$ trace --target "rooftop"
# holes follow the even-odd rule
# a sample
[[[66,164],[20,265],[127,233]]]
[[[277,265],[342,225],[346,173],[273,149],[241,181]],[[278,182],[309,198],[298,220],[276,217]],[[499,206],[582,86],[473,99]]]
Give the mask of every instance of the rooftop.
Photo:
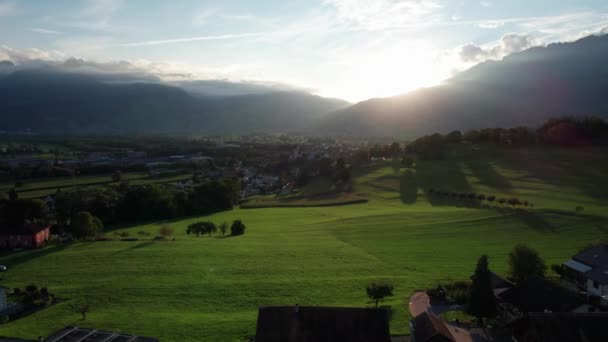
[[[577,294],[546,279],[538,277],[534,277],[521,281],[511,288],[497,295],[500,299],[514,306],[523,312],[543,312],[547,311],[556,312],[568,312],[584,304],[585,300]]]
[[[93,329],[83,328],[68,326],[43,341],[48,342],[158,342],[158,339],[147,337],[143,337],[126,334]]]
[[[388,313],[385,309],[377,308],[348,308],[326,307],[302,307],[297,306],[272,306],[259,308],[256,336],[256,342],[324,342],[342,341],[363,342],[390,342],[390,338]]]
[[[456,341],[450,332],[450,331],[443,320],[437,316],[429,312],[425,312],[415,317],[411,322],[412,328],[412,333],[416,342],[437,341]]]

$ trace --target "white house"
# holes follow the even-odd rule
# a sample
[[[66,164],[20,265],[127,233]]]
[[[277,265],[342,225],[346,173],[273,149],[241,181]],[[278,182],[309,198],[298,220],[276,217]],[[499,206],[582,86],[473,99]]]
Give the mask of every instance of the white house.
[[[564,263],[566,267],[569,279],[573,282],[580,288],[585,290],[589,296],[596,296],[601,298],[604,305],[608,304],[608,245],[599,245],[587,249],[577,254],[571,259]]]

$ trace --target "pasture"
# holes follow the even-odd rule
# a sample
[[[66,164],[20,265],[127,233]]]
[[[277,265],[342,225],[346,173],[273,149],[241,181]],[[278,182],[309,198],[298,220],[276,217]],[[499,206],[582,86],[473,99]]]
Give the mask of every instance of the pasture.
[[[489,255],[491,268],[498,273],[506,272],[506,255],[515,244],[523,242],[538,250],[548,265],[562,262],[587,243],[608,238],[608,195],[606,187],[608,164],[603,150],[501,150],[485,147],[475,152],[465,148],[454,150],[443,161],[419,161],[415,170],[399,170],[389,161],[376,163],[353,171],[353,190],[369,202],[339,206],[237,209],[200,218],[190,218],[168,222],[155,222],[119,228],[140,241],[79,242],[67,245],[53,245],[43,249],[0,255],[0,264],[10,266],[1,284],[10,287],[23,287],[31,283],[47,287],[64,301],[21,320],[0,327],[0,336],[31,338],[48,334],[68,324],[122,331],[157,337],[164,341],[239,341],[254,334],[258,305],[287,304],[338,306],[372,306],[365,294],[365,286],[372,281],[387,280],[395,284],[395,296],[382,303],[392,309],[391,331],[395,335],[408,333],[408,298],[413,291],[433,286],[438,282],[469,278],[474,269],[476,260],[482,254]],[[515,196],[535,203],[534,209],[514,210],[503,206],[483,207],[460,201],[438,200],[423,191],[431,187],[454,191],[475,191],[502,197]],[[217,223],[241,218],[247,226],[246,235],[235,237],[197,237],[186,235],[186,225],[199,220],[208,220]],[[175,229],[175,241],[152,241],[161,224],[168,224]],[[70,307],[70,303],[88,303],[92,309],[84,322]],[[585,206],[582,213],[574,213],[575,206]],[[148,232],[150,236],[138,235],[140,231]]]

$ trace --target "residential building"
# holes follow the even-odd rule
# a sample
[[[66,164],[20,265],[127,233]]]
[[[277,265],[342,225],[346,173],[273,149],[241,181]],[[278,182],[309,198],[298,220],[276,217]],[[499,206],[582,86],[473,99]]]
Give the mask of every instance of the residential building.
[[[410,337],[412,342],[454,342],[456,341],[445,322],[437,316],[427,311],[417,316],[411,320],[410,325],[411,334]]]
[[[259,308],[255,342],[330,342],[341,341],[362,342],[391,342],[388,313],[385,309],[377,308],[347,308],[325,307],[302,307],[297,306],[272,306]]]
[[[158,342],[159,340],[155,338],[138,336],[124,333],[112,332],[101,330],[76,327],[72,326],[68,326],[45,339],[41,339],[41,341],[48,342]]]
[[[602,305],[608,305],[608,245],[603,244],[589,248],[577,254],[571,259],[564,263],[566,270],[565,278],[569,280],[581,289],[586,291],[588,296],[595,296],[600,297]]]
[[[569,290],[553,282],[543,278],[537,277],[533,277],[520,281],[515,286],[497,294],[497,300],[502,312],[504,321],[508,322],[521,317],[526,314],[537,312],[587,312],[592,308],[586,303],[584,298],[577,293]]]
[[[5,248],[35,248],[43,246],[50,237],[50,225],[36,224],[27,224],[15,227],[0,227],[0,249]]]
[[[531,313],[511,323],[509,326],[512,332],[512,340],[516,342],[601,342],[608,341],[608,313]]]

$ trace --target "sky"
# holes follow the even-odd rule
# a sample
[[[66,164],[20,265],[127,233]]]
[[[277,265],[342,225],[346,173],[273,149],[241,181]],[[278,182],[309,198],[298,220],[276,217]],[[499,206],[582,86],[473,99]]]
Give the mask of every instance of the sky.
[[[497,59],[530,47],[560,41],[572,41],[587,35],[608,31],[608,0],[482,0],[299,0],[207,1],[183,0],[175,1],[151,0],[0,0],[0,59],[22,64],[36,60],[59,61],[76,58],[103,64],[135,66],[167,80],[214,79],[290,86],[324,96],[340,98],[355,102],[370,98],[397,95],[417,88],[438,84],[456,73],[488,59]]]

